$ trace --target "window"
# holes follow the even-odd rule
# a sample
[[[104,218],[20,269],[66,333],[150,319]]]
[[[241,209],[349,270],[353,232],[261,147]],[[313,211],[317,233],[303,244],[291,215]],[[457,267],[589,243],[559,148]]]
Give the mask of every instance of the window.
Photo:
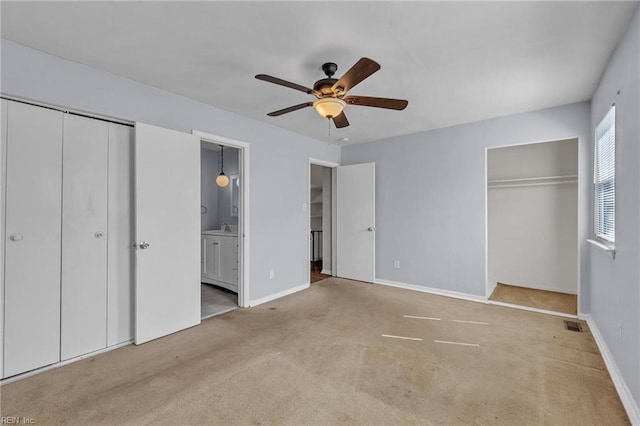
[[[615,106],[612,106],[608,113],[597,127],[595,131],[595,148],[594,187],[595,193],[594,200],[595,214],[594,229],[596,237],[612,245],[615,241]]]

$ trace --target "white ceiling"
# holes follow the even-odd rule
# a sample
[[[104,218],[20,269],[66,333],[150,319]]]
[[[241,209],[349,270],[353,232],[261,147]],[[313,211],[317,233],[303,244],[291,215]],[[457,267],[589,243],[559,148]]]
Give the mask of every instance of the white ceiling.
[[[232,112],[318,139],[333,142],[346,136],[352,144],[590,99],[613,50],[625,29],[638,2],[190,2],[1,2],[1,37],[189,97]],[[328,60],[338,64],[337,78],[363,55],[376,60],[383,67],[349,93],[360,95],[409,99],[409,107],[402,112],[349,105],[345,110],[351,125],[343,129],[332,128],[329,139],[327,121],[310,108],[275,117],[266,117],[266,113],[313,99],[311,95],[254,79],[255,74],[265,73],[309,87],[324,76],[319,67]]]

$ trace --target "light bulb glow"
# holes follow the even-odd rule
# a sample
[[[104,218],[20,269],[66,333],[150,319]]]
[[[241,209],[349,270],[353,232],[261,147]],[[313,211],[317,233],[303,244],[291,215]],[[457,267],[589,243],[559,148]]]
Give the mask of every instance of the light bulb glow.
[[[316,110],[322,117],[329,118],[337,117],[342,111],[346,105],[345,101],[338,98],[328,97],[316,100],[313,105]]]
[[[216,180],[216,184],[220,187],[226,187],[229,183],[229,177],[225,175],[225,174],[221,172],[217,177]]]

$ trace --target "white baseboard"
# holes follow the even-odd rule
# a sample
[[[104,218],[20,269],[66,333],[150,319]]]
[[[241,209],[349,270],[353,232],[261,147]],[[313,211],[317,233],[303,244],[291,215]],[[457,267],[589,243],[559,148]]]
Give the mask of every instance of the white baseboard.
[[[249,307],[254,307],[280,298],[306,289],[310,287],[310,283],[306,283],[299,286],[284,290],[280,292],[266,296],[260,299],[250,300]]]
[[[486,297],[459,292],[439,289],[398,282],[383,279],[375,278],[373,283],[394,287],[427,293],[461,299],[476,302],[487,303]]]
[[[328,269],[322,269],[321,272],[321,274],[328,275],[332,275],[332,271]]]
[[[590,315],[580,315],[585,318],[596,343],[604,360],[605,364],[620,398],[626,411],[632,425],[636,426],[640,426],[640,408],[634,398],[626,384],[622,375],[619,370],[611,352],[608,347],[596,324],[593,320]]]
[[[47,371],[67,365],[78,361],[120,348],[134,343],[134,339],[117,344],[89,353],[77,357],[62,361],[43,367],[20,374],[11,377],[0,381],[0,387],[41,373]]]
[[[525,306],[502,302],[490,300],[486,302],[492,305],[500,306],[527,311],[544,314],[557,316],[566,318],[570,318],[575,319],[580,317],[577,315],[564,313],[562,312],[553,311],[532,307]]]

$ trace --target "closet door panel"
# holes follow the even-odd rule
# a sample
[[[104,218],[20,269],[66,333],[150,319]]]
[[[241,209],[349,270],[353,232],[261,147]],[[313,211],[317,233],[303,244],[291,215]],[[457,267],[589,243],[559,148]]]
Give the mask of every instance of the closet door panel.
[[[133,292],[134,272],[133,263],[134,259],[133,246],[134,242],[133,225],[133,127],[109,123],[109,181],[108,200],[109,204],[108,221],[108,260],[107,347],[133,339]]]
[[[63,160],[62,251],[61,360],[71,358],[106,347],[107,337],[107,177],[108,151],[108,124],[102,121],[67,114],[64,118]]]
[[[60,361],[60,270],[62,155],[62,112],[9,101],[7,122],[6,210],[5,249],[4,336],[4,378]]]
[[[0,259],[4,260],[5,246],[6,241],[4,224],[5,222],[5,207],[6,171],[6,157],[7,135],[7,117],[8,101],[2,99],[0,102],[0,114],[1,118],[0,133],[0,198],[2,201],[2,208],[0,208]],[[3,339],[0,339],[0,377],[4,377],[3,370],[4,363],[3,360]],[[4,306],[0,302],[0,330],[4,330]],[[4,295],[4,273],[0,272],[0,294]]]

